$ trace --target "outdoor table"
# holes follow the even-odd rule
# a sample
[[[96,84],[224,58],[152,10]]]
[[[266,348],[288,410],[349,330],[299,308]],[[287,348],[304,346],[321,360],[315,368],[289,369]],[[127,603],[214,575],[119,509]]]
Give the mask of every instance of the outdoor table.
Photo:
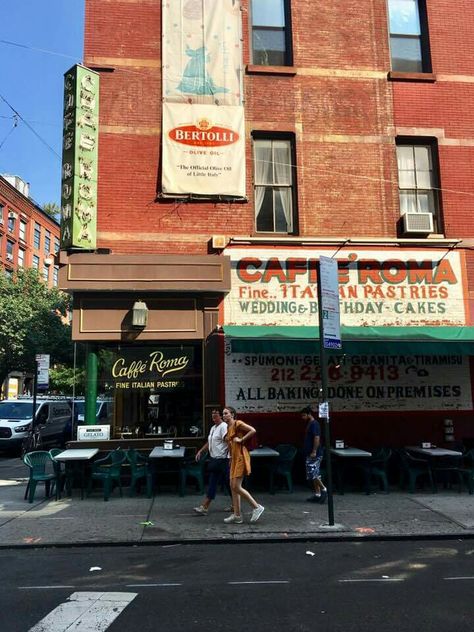
[[[150,461],[153,461],[152,471],[153,489],[155,485],[155,481],[160,477],[157,475],[165,473],[163,469],[160,471],[158,464],[160,459],[166,459],[183,460],[185,455],[185,447],[178,447],[180,448],[173,447],[173,449],[165,449],[159,446],[155,446],[149,456]],[[179,477],[179,470],[176,471]],[[158,492],[160,488],[158,482]]]
[[[462,451],[453,450],[442,448],[435,447],[429,448],[424,448],[416,446],[409,446],[404,449],[411,451],[419,453],[429,457],[458,457],[462,456]]]
[[[96,448],[88,448],[86,449],[68,449],[58,454],[55,458],[58,461],[64,462],[67,469],[68,463],[72,463],[73,471],[66,475],[68,494],[72,495],[71,484],[71,480],[76,469],[80,464],[81,492],[81,499],[84,499],[84,494],[85,472],[87,463],[100,451]]]
[[[277,463],[277,458],[280,456],[278,451],[271,448],[262,446],[254,449],[249,452],[251,459],[257,459],[257,463],[262,459],[264,468],[268,470],[269,480],[269,489],[271,494],[274,494],[274,473]]]
[[[367,464],[367,460],[372,456],[371,452],[357,448],[351,447],[344,448],[331,448],[331,452],[336,458],[337,467],[336,468],[337,488],[340,494],[344,495],[345,473],[347,464],[352,460],[355,459],[364,465]],[[365,475],[366,493],[370,493],[370,483],[368,471],[368,468],[363,468]]]
[[[462,491],[463,478],[461,461],[463,454],[461,451],[435,447],[427,448],[416,446],[406,446],[406,450],[423,456],[427,458],[433,479],[434,485],[436,488],[436,474],[441,475],[444,480],[445,486],[450,480],[450,474],[456,474],[458,479],[459,487],[459,491]],[[453,459],[450,462],[449,458]]]

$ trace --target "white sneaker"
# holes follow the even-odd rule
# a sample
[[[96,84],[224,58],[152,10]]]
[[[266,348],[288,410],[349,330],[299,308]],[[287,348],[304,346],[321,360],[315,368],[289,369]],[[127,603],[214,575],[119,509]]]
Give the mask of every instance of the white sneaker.
[[[258,505],[252,512],[250,522],[255,523],[253,522],[257,522],[264,511],[264,507],[262,505]]]
[[[231,515],[224,519],[224,522],[228,524],[233,523],[238,524],[242,524],[243,522],[243,518],[240,514],[240,516],[236,516],[235,514],[231,514]]]
[[[208,509],[201,505],[201,506],[196,507],[195,506],[193,510],[198,514],[203,515],[207,515],[208,513]]]

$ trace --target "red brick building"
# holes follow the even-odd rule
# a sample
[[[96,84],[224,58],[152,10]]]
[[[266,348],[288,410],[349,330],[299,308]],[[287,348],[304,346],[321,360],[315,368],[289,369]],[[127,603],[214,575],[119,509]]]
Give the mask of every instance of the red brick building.
[[[445,0],[349,0],[343,3],[318,3],[308,0],[190,0],[181,3],[180,36],[173,32],[172,5],[155,0],[116,1],[86,0],[85,66],[100,73],[100,107],[97,218],[97,251],[64,255],[62,286],[75,293],[74,338],[89,343],[89,369],[93,372],[100,348],[113,351],[117,375],[99,367],[99,389],[115,388],[117,437],[129,425],[140,435],[193,437],[204,434],[211,406],[227,401],[256,425],[265,444],[300,440],[302,429],[297,410],[318,400],[320,381],[315,337],[317,321],[316,262],[321,254],[338,259],[343,349],[329,359],[329,395],[335,434],[350,443],[367,447],[449,440],[474,439],[472,385],[474,267],[472,214],[474,153],[472,99],[474,68],[469,38],[474,22],[474,6],[465,0],[453,7]],[[243,181],[236,195],[191,185],[186,194],[184,172],[190,174],[190,155],[207,154],[211,167],[193,166],[208,183],[206,169],[225,170],[225,157],[213,162],[210,147],[198,142],[226,107],[235,116],[240,107],[244,113],[242,146]],[[133,359],[156,349],[168,359],[184,348],[193,371],[176,380],[176,390],[150,379],[128,382],[125,375]],[[189,115],[185,126],[166,127],[179,107],[208,107],[195,126]],[[212,46],[214,18],[235,29],[234,42]],[[130,309],[139,298],[148,306],[148,324],[134,329]],[[173,162],[179,138],[196,142],[179,164]],[[193,23],[201,21],[210,39],[199,48]],[[229,58],[242,56],[234,77]],[[213,77],[210,68],[217,54],[223,55]]]
[[[0,265],[6,275],[11,275],[18,267],[35,268],[50,287],[58,284],[58,267],[54,261],[55,254],[59,252],[59,224],[42,210],[29,196],[29,185],[16,176],[0,176]]]

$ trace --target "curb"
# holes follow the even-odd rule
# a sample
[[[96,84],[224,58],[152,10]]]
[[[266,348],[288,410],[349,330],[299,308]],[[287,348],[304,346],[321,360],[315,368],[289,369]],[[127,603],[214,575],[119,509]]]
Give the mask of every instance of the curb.
[[[321,543],[348,542],[375,542],[432,541],[469,540],[474,540],[474,532],[466,533],[434,534],[424,534],[362,535],[347,535],[340,534],[312,535],[308,534],[262,537],[242,537],[224,538],[151,540],[143,541],[99,541],[67,543],[21,544],[0,544],[0,551],[9,550],[36,549],[34,550],[55,549],[88,548],[146,547],[155,546],[159,547],[178,546],[252,544],[260,545],[265,544],[315,542]]]

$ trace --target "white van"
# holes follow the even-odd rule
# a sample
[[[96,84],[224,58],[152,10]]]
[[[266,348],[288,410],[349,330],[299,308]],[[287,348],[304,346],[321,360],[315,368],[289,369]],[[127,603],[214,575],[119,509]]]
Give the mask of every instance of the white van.
[[[105,399],[98,398],[96,404],[96,424],[111,424],[113,415],[113,398],[103,398]],[[73,404],[74,414],[74,418],[78,425],[83,425],[85,418],[85,401],[83,398],[74,400]]]
[[[70,437],[72,417],[70,405],[68,399],[37,398],[36,405],[35,427],[39,430],[41,445],[62,445]],[[0,449],[18,449],[31,430],[33,414],[33,398],[20,398],[0,401]]]

